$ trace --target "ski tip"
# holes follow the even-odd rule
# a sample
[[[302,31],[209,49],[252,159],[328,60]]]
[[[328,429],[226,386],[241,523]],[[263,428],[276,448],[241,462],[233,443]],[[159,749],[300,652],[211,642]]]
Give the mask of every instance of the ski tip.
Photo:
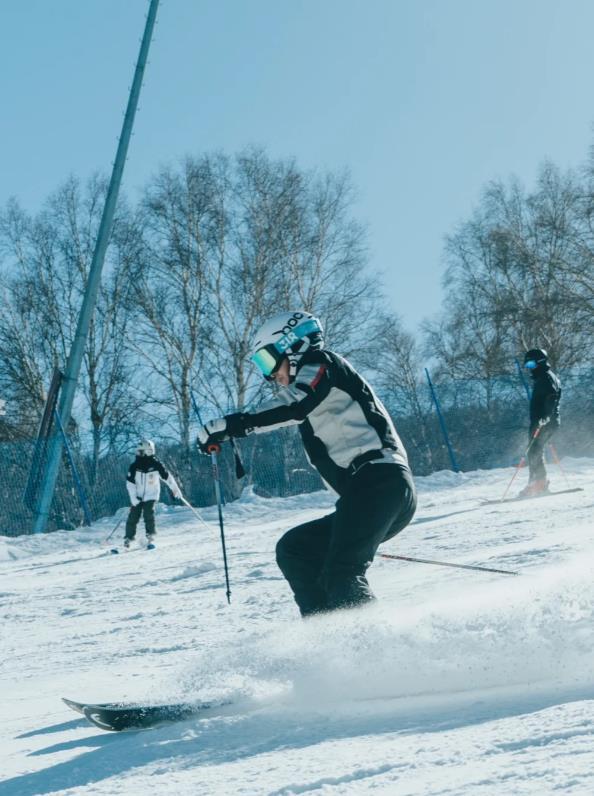
[[[83,707],[84,709],[84,703],[82,703],[62,697],[62,701],[64,702],[66,706],[79,713],[84,716]]]

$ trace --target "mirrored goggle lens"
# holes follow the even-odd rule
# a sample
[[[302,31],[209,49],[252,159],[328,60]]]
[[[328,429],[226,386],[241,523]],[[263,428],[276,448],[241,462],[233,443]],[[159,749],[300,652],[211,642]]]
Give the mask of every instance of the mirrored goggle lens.
[[[529,360],[525,363],[524,367],[531,370],[537,368],[537,362],[534,360]]]
[[[279,360],[273,356],[267,348],[262,348],[255,353],[252,357],[252,361],[258,366],[263,375],[267,377],[271,375],[277,366]]]

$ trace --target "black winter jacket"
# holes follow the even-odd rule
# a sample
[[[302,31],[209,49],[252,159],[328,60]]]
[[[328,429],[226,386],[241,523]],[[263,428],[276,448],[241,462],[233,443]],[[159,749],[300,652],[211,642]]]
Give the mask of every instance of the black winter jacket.
[[[553,428],[559,427],[560,422],[559,405],[561,394],[561,388],[559,379],[550,369],[549,365],[541,365],[530,374],[533,380],[533,389],[530,404],[530,433],[533,434],[541,420],[546,421]]]

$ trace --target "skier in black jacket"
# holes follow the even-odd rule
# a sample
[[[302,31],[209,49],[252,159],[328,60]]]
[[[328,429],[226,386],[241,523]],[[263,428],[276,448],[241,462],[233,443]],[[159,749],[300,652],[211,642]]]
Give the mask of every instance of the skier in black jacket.
[[[529,483],[520,493],[521,497],[533,496],[547,491],[549,483],[547,479],[544,458],[545,447],[560,426],[559,405],[561,394],[560,380],[549,368],[547,351],[535,348],[527,351],[524,357],[524,365],[529,371],[534,384],[530,402],[530,418],[528,459],[529,469]]]
[[[306,454],[323,479],[339,496],[334,513],[290,529],[277,544],[277,562],[292,589],[302,616],[362,604],[375,599],[365,575],[380,544],[393,537],[411,521],[416,507],[416,493],[405,451],[388,413],[369,385],[343,357],[323,348],[322,327],[318,319],[304,310],[279,314],[264,324],[257,333],[252,359],[276,391],[276,401],[255,413],[236,413],[209,422],[199,431],[198,444],[205,453],[210,444],[249,434],[267,432],[283,426],[298,424]]]
[[[127,549],[135,537],[137,525],[142,514],[144,521],[147,544],[149,548],[153,547],[156,531],[154,507],[160,496],[160,480],[164,480],[171,491],[174,498],[181,498],[181,492],[175,479],[155,456],[155,446],[153,440],[142,440],[138,446],[136,459],[131,465],[127,474],[126,485],[129,495],[131,506],[126,524],[124,545]]]

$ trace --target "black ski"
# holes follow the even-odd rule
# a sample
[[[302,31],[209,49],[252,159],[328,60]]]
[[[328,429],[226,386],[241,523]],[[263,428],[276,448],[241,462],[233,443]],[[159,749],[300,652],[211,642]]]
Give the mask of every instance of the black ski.
[[[84,715],[84,711],[85,703],[81,703],[67,699],[68,698],[62,698],[62,701],[69,707],[79,713]],[[106,705],[100,705],[103,707]]]
[[[150,543],[145,546],[141,547],[129,548],[124,547],[123,550],[126,553],[130,553],[141,550],[152,550],[156,549],[156,545],[154,543]],[[120,548],[114,547],[110,549],[110,554],[120,554]]]
[[[150,705],[119,703],[102,703],[98,704],[82,703],[63,698],[64,703],[69,707],[85,716],[90,722],[101,729],[111,731],[119,731],[151,728],[163,723],[181,721],[198,715],[215,707],[219,707],[224,703],[178,703],[154,705]]]
[[[505,503],[523,501],[537,498],[541,498],[558,495],[578,492],[584,489],[580,487],[579,487],[562,490],[552,491],[536,495],[526,496],[518,496],[504,499],[484,500],[482,501],[483,505],[487,505]]]

